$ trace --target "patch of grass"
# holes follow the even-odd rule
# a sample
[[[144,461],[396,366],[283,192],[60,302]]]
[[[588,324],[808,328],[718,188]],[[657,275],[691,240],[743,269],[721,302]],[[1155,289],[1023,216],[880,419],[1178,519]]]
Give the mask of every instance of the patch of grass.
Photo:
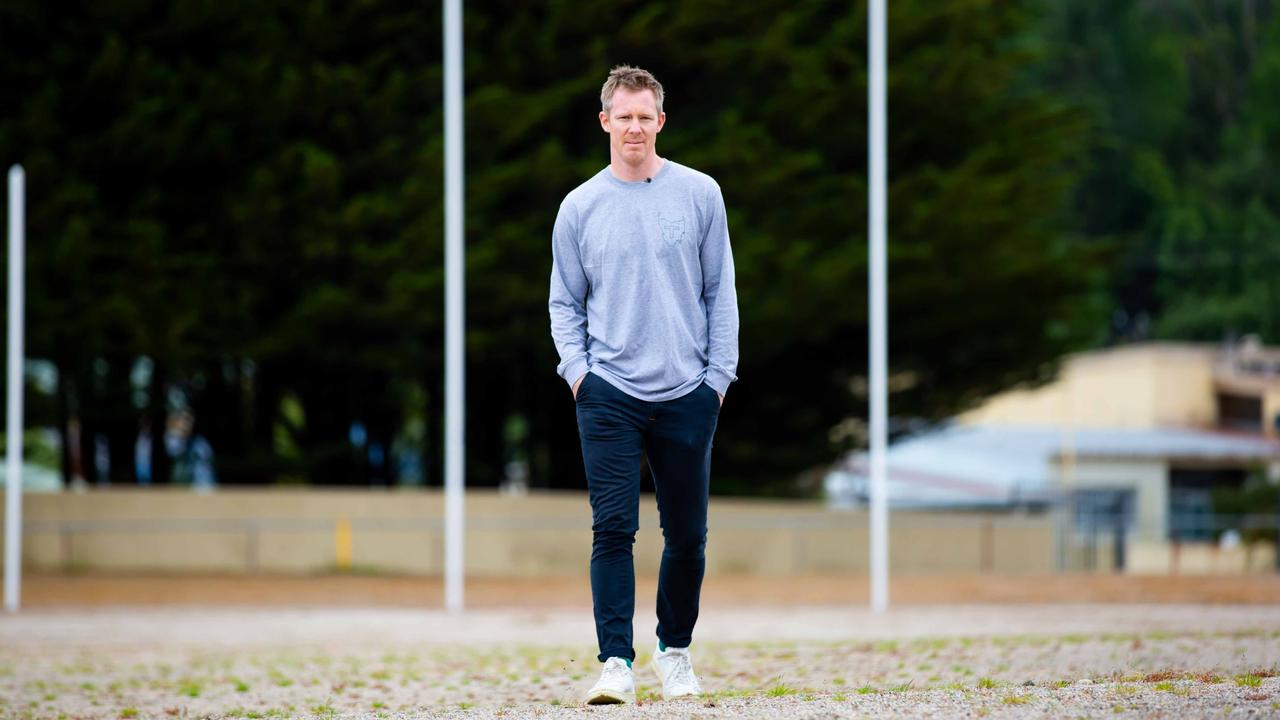
[[[766,691],[766,695],[772,697],[782,697],[796,694],[799,691],[795,688],[791,687],[779,682]]]
[[[1073,683],[1068,680],[1059,680],[1054,682],[1051,686],[1055,689],[1061,689],[1069,686]]]
[[[844,702],[849,698],[843,693],[836,693],[830,698],[835,702]]]
[[[995,689],[999,684],[993,678],[984,677],[977,680],[977,687],[980,689]]]
[[[1245,674],[1238,675],[1234,678],[1236,686],[1245,687],[1259,687],[1263,679],[1252,673],[1247,673]]]
[[[1211,671],[1209,671],[1198,674],[1195,679],[1202,683],[1213,684],[1221,683],[1223,681],[1223,677]]]
[[[182,684],[179,689],[180,694],[193,698],[199,697],[202,688],[199,683],[193,681],[189,681]]]
[[[120,715],[121,718],[134,718],[138,717],[139,711],[135,708],[131,707],[127,707],[122,709]]]
[[[1002,698],[1002,703],[1008,705],[1024,705],[1030,703],[1030,697],[1026,695],[1007,695]]]
[[[234,683],[236,692],[243,693],[249,691],[250,687],[245,681],[237,679]]]
[[[1177,686],[1172,682],[1168,681],[1156,682],[1153,688],[1158,691],[1171,692],[1175,690]]]
[[[386,704],[380,701],[374,701],[370,707],[375,710],[379,710],[387,707]]]
[[[860,695],[865,695],[874,694],[878,692],[873,686],[865,685],[857,688],[856,692]]]
[[[941,650],[946,648],[949,644],[948,639],[938,638],[929,638],[915,641],[913,644],[915,648],[921,651],[928,650]]]
[[[754,691],[743,689],[723,689],[708,693],[704,693],[704,697],[712,700],[737,697],[746,697],[752,695]]]
[[[899,693],[906,692],[912,689],[914,685],[914,681],[910,681],[903,683],[886,688],[890,692]]]
[[[327,703],[319,704],[312,707],[312,713],[316,716],[322,718],[332,718],[338,714],[338,709]]]

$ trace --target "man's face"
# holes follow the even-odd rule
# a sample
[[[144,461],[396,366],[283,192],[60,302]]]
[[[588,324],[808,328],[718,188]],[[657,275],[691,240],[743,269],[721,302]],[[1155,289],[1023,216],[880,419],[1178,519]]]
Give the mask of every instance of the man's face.
[[[610,142],[613,155],[630,165],[637,166],[643,164],[655,151],[656,138],[665,123],[665,113],[657,112],[656,99],[651,90],[632,91],[625,88],[618,88],[613,95],[610,112],[599,115],[602,128],[610,135]]]

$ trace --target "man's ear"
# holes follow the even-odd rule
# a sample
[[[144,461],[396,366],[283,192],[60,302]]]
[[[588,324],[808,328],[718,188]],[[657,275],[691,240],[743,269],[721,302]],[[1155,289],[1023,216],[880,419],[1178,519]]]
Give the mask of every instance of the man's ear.
[[[665,124],[666,116],[665,112],[660,112],[658,117],[657,128],[655,132],[661,132],[661,131]]]
[[[599,119],[602,129],[607,133],[611,132],[609,124],[609,120],[608,115],[604,112],[602,110],[599,114]]]

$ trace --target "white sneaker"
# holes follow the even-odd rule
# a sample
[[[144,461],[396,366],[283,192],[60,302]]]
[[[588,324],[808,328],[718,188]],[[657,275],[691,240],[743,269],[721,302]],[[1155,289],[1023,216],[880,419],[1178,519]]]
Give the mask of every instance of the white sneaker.
[[[635,703],[635,691],[634,672],[625,659],[617,657],[611,657],[605,662],[600,678],[587,694],[584,700],[584,705]]]
[[[663,689],[662,694],[664,699],[698,696],[702,692],[692,667],[689,649],[668,647],[665,651],[659,650],[660,644],[655,650],[650,665],[661,680]]]

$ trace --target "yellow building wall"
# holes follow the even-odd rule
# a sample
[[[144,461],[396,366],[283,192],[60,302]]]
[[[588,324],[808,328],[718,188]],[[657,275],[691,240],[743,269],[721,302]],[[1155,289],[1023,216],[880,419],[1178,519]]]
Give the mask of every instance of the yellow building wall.
[[[1263,407],[1265,431],[1268,436],[1274,438],[1280,436],[1280,432],[1277,431],[1276,424],[1277,417],[1280,417],[1280,385],[1268,390],[1263,397]]]
[[[121,572],[261,572],[304,573],[335,570],[343,554],[340,521],[349,521],[351,570],[437,575],[443,572],[442,494],[435,490],[376,491],[362,490],[240,489],[201,494],[179,489],[153,488],[25,495],[23,558],[28,569]],[[783,575],[809,573],[867,573],[868,564],[868,525],[866,512],[830,509],[819,502],[712,498],[706,568],[709,574]],[[591,550],[591,511],[584,492],[547,492],[515,497],[488,490],[470,490],[466,499],[466,573],[479,577],[527,577],[586,574]],[[1054,520],[1047,514],[893,512],[890,527],[891,566],[898,574],[951,573],[1042,574],[1055,570]],[[641,521],[635,549],[636,568],[641,574],[657,572],[663,544],[653,495],[641,497]]]
[[[186,490],[156,489],[25,495],[24,568],[43,571],[202,573],[310,573],[336,570],[338,519],[350,520],[352,571],[433,575],[443,573],[442,498],[438,491],[285,490],[267,489],[221,491],[202,496]],[[890,521],[890,566],[895,577],[947,574],[1041,575],[1057,571],[1061,551],[1069,569],[1110,570],[1111,534],[1059,533],[1058,515],[966,512],[892,512]],[[711,575],[867,574],[869,549],[866,512],[829,509],[816,502],[712,499],[706,570]],[[473,577],[583,576],[587,573],[591,540],[589,507],[584,494],[572,492],[536,493],[518,498],[474,489],[467,494],[467,574]],[[1126,535],[1127,573],[1273,572],[1274,553],[1266,543],[1224,550],[1208,544],[1183,544],[1175,553],[1156,524]],[[1145,479],[1137,484],[1139,521],[1150,519],[1152,505],[1164,502],[1154,481],[1159,469],[1085,464],[1077,478],[1079,485],[1104,486],[1124,472]],[[641,528],[635,548],[637,572],[653,575],[658,568],[663,545],[652,496],[642,496]]]
[[[1168,465],[1162,460],[1115,460],[1086,458],[1079,461],[1069,469],[1059,462],[1057,469],[1060,485],[1068,491],[1079,489],[1128,489],[1134,491],[1135,528],[1131,539],[1143,542],[1164,542],[1168,533]]]
[[[995,396],[978,408],[962,415],[959,422],[972,425],[1084,426],[1093,427],[1144,428],[1163,426],[1211,426],[1215,423],[1216,410],[1213,373],[1214,349],[1207,346],[1156,343],[1075,355],[1066,360],[1057,379],[1040,387],[1015,389]]]

